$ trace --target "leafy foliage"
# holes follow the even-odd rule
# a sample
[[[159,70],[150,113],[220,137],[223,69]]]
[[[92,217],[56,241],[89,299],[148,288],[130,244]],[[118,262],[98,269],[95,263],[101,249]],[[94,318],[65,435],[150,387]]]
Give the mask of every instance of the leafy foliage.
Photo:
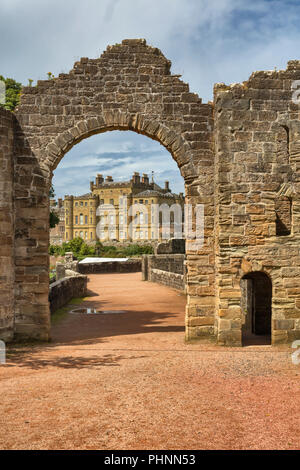
[[[60,220],[58,215],[54,211],[50,211],[50,228],[54,228],[57,224],[58,226],[59,220]]]
[[[1,74],[0,76],[0,81],[4,81],[6,89],[6,103],[4,104],[0,104],[0,106],[1,106],[8,110],[12,111],[15,109],[19,102],[21,90],[22,88],[22,84],[18,82],[11,78],[4,78]]]
[[[52,210],[51,212],[50,210],[50,218],[49,222],[50,224],[50,228],[54,228],[59,222],[59,217],[56,212]],[[49,198],[53,198],[55,197],[55,193],[53,185],[52,185],[49,191]]]
[[[143,254],[152,254],[153,250],[152,246],[148,245],[141,246],[136,244],[125,247],[107,246],[102,245],[98,240],[95,246],[90,246],[84,242],[83,238],[77,237],[69,242],[64,242],[61,246],[57,245],[50,245],[49,250],[49,255],[60,256],[64,256],[66,252],[71,251],[75,257],[79,260],[83,259],[86,257],[95,257],[93,256],[112,258],[120,258],[125,257],[140,256]]]

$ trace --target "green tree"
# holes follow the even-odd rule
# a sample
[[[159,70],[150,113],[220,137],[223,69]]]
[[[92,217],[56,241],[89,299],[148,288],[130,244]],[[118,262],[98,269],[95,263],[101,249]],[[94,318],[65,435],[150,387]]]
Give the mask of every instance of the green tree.
[[[1,74],[0,76],[0,80],[4,82],[5,84],[6,89],[5,96],[6,100],[5,104],[0,104],[0,106],[4,107],[6,109],[13,111],[19,103],[21,90],[22,88],[22,84],[18,82],[11,78],[4,78]]]
[[[49,222],[50,224],[50,228],[53,228],[58,225],[59,221],[59,217],[56,212],[57,211],[50,210],[50,218]],[[51,185],[51,187],[49,191],[49,198],[53,198],[55,197],[55,193],[53,185]]]
[[[59,224],[59,220],[60,220],[58,215],[53,211],[50,211],[50,218],[49,222],[50,224],[50,228],[54,228]]]

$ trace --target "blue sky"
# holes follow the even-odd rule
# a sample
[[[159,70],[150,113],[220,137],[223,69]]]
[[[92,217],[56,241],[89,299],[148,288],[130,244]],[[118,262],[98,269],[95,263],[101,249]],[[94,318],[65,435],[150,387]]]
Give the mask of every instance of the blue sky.
[[[47,78],[47,71],[55,75],[69,71],[80,57],[99,57],[108,44],[120,43],[123,38],[145,37],[148,44],[159,47],[168,59],[172,61],[172,73],[182,74],[182,79],[190,85],[190,90],[199,94],[205,102],[212,99],[213,84],[217,82],[233,83],[246,80],[254,70],[286,69],[287,60],[300,58],[300,0],[294,0],[205,0],[105,0],[25,0],[0,0],[0,53],[1,61],[0,74],[12,77],[26,84],[29,78],[34,80]],[[112,174],[116,179],[129,177],[135,168],[139,171],[154,170],[158,183],[169,177],[175,191],[182,190],[181,178],[171,157],[163,147],[147,138],[136,134],[111,132],[88,139],[72,149],[57,168],[54,182],[57,195],[62,196],[66,193],[83,193],[88,191],[90,181],[96,173]]]

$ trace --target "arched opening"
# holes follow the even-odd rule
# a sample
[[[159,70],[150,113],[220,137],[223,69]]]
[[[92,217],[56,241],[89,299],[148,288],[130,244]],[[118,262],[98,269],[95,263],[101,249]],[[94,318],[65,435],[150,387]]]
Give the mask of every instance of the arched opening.
[[[49,192],[54,171],[66,153],[74,146],[88,137],[108,131],[133,131],[159,142],[173,157],[185,182],[187,204],[198,211],[190,223],[187,246],[187,278],[186,339],[214,335],[215,293],[215,222],[213,216],[215,210],[214,199],[213,105],[203,102],[195,93],[190,93],[188,84],[184,83],[178,75],[172,75],[170,69],[171,64],[158,49],[147,45],[144,39],[126,39],[120,44],[108,47],[98,59],[83,58],[75,64],[69,74],[62,74],[52,79],[38,82],[36,87],[24,87],[16,116],[18,123],[16,131],[14,184],[16,189],[15,213],[20,212],[14,227],[16,262],[21,277],[16,277],[15,314],[15,336],[49,340],[49,259],[48,255],[49,219]],[[199,274],[195,268],[201,264],[201,290],[195,285]],[[93,232],[87,230],[87,238],[93,237]],[[201,220],[197,227],[194,223],[198,216]],[[77,230],[85,231],[85,222]],[[69,212],[68,218],[69,224],[73,216]],[[36,104],[34,111],[28,104]],[[71,232],[66,232],[67,237],[71,239]],[[89,217],[84,208],[83,215]]]
[[[268,275],[262,272],[251,272],[244,276],[241,281],[241,291],[242,289],[241,306],[243,315],[242,334],[242,345],[259,344],[271,344],[271,329],[272,307],[272,283]]]
[[[156,294],[151,295],[150,290],[142,287],[142,272],[128,274],[122,265],[122,275],[117,271],[115,278],[109,270],[96,269],[92,272],[85,271],[89,256],[96,258],[114,258],[116,263],[124,248],[145,247],[145,254],[150,247],[154,248],[157,243],[169,241],[161,238],[161,223],[157,231],[153,227],[156,217],[154,210],[156,205],[169,207],[170,238],[179,231],[174,228],[177,221],[173,206],[181,202],[183,219],[184,189],[184,182],[177,165],[166,148],[148,137],[134,132],[115,131],[96,134],[80,140],[63,157],[54,172],[52,181],[56,197],[60,202],[56,207],[62,207],[64,212],[64,238],[61,244],[68,244],[78,238],[84,240],[84,250],[74,255],[81,262],[85,257],[85,268],[78,273],[89,275],[88,289],[93,292],[92,300],[85,300],[81,306],[88,307],[87,310],[100,312],[105,303],[105,311],[123,312],[111,326],[118,336],[118,323],[121,332],[125,324],[131,324],[132,328],[126,327],[131,334],[154,329],[151,323],[158,322],[162,324],[161,332],[174,331],[184,334],[185,300],[185,292],[179,288],[181,275],[179,263],[182,263],[182,276],[184,280],[184,257],[177,256],[172,260],[172,253],[161,254],[162,260],[156,259],[155,267],[151,265],[156,275],[147,279],[156,291],[155,284],[161,284],[171,291],[180,290],[173,293],[173,301],[167,291],[168,301],[164,308],[157,306],[160,301]],[[103,329],[103,319],[99,318],[101,328],[97,329],[96,320],[90,316],[86,318],[87,326],[84,334],[107,336],[111,334],[110,330]],[[76,322],[77,317],[71,314],[69,338],[80,339],[79,332],[74,330],[74,337],[71,331]],[[136,312],[135,297],[139,298],[143,289],[145,301]],[[130,207],[135,209],[132,213],[132,221],[134,225],[131,236],[127,224],[130,218],[128,214]],[[105,210],[98,212],[104,205],[115,209],[114,213]],[[53,272],[55,260],[51,255],[50,264]],[[56,327],[54,334],[53,338],[61,338]],[[105,292],[96,297],[101,285]],[[132,313],[136,323],[131,322],[129,316]],[[65,262],[62,256],[58,263]],[[115,293],[110,294],[114,285]],[[88,331],[89,320],[92,327]],[[104,219],[104,226],[100,223]]]

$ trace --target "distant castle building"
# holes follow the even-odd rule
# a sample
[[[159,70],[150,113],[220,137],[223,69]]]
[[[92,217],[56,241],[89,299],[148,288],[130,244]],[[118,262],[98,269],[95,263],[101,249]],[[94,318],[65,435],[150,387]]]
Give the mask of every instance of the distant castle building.
[[[178,203],[183,213],[184,197],[182,193],[178,195],[171,192],[168,181],[164,182],[166,187],[162,188],[153,181],[149,181],[148,174],[139,175],[136,171],[130,181],[115,182],[110,175],[104,179],[102,175],[98,174],[95,181],[90,183],[90,192],[81,196],[74,196],[66,195],[64,200],[58,204],[59,210],[63,207],[64,221],[64,241],[69,241],[79,236],[87,242],[114,240],[119,241],[158,240],[162,238],[162,219],[156,209],[158,205],[165,205],[170,207]],[[51,230],[50,243],[62,243],[54,240],[59,240],[57,233],[62,234],[63,224],[55,229]],[[174,236],[174,214],[171,210],[170,217],[171,221],[170,232],[170,237]],[[100,221],[100,228],[95,232]],[[152,227],[158,226],[157,230]]]

